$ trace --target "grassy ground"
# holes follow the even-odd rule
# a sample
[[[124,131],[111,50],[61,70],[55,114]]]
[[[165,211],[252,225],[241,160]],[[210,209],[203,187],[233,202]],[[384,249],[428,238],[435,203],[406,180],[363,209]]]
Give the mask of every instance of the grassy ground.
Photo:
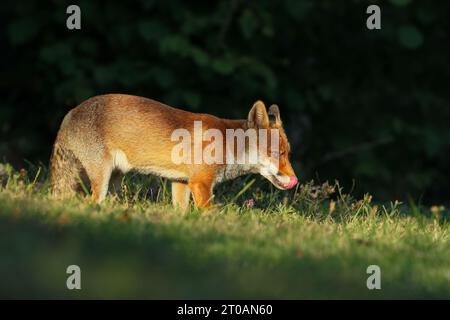
[[[394,203],[385,205],[374,204],[369,195],[358,201],[343,193],[339,186],[306,184],[289,193],[279,193],[258,180],[252,185],[254,177],[228,183],[218,190],[218,201],[228,203],[208,212],[191,211],[187,214],[176,211],[169,204],[169,193],[163,181],[130,177],[124,181],[122,196],[111,196],[101,205],[93,204],[82,196],[64,202],[49,198],[46,175],[40,168],[31,168],[29,172],[15,172],[7,166],[0,175],[0,298],[291,298],[450,298],[450,230],[447,213],[441,208],[428,209]],[[66,290],[66,267],[73,264],[80,266],[82,275],[82,290]],[[381,267],[381,290],[368,290],[366,267],[375,264]]]

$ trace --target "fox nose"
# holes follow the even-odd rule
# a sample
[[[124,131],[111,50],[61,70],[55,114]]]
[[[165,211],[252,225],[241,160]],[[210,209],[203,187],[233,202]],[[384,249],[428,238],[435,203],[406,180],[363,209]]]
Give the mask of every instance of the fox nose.
[[[287,188],[290,189],[294,187],[296,184],[297,186],[298,180],[299,179],[295,176],[291,176],[290,179],[290,180],[287,185]]]

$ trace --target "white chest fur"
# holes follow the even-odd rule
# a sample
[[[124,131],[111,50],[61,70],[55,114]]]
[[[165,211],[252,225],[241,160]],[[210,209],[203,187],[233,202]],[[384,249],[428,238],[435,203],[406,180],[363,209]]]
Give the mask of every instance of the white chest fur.
[[[216,182],[219,183],[224,181],[231,180],[243,175],[251,173],[255,173],[257,172],[257,168],[256,167],[252,165],[232,164],[228,164],[219,172],[216,178]]]

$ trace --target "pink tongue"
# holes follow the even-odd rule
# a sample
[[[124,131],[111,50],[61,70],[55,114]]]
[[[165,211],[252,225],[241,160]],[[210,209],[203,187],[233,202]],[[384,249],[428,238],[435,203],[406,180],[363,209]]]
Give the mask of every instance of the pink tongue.
[[[291,175],[290,180],[287,184],[288,185],[286,185],[288,189],[290,189],[294,187],[298,182],[298,180],[296,176],[292,176]]]

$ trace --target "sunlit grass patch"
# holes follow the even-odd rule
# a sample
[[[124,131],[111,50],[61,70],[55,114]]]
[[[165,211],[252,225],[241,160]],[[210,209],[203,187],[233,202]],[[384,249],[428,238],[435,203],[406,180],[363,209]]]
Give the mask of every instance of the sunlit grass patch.
[[[50,198],[46,171],[42,166],[19,171],[3,166],[0,196],[0,297],[149,298],[422,298],[450,298],[450,232],[447,210],[417,206],[412,213],[411,207],[395,201],[386,204],[378,203],[369,195],[356,200],[338,185],[306,183],[289,193],[276,191],[259,179],[246,189],[253,177],[236,180],[218,188],[216,201],[222,203],[206,213],[192,208],[187,214],[171,208],[169,184],[159,179],[132,175],[124,178],[120,195],[109,195],[103,204],[92,203],[86,195],[61,201]],[[82,291],[70,291],[65,288],[66,266],[78,264],[82,271]],[[382,290],[371,290],[366,287],[366,268],[373,263],[382,269]]]

